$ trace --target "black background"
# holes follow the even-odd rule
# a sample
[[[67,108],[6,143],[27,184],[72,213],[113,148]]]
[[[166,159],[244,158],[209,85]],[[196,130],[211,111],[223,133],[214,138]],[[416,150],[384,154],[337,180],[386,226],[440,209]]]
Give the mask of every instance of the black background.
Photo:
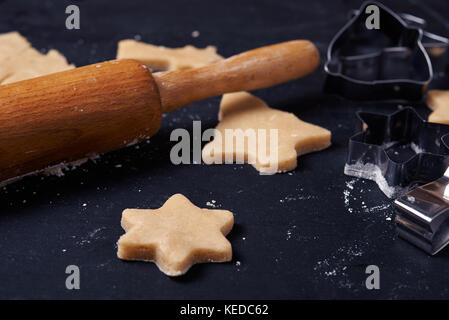
[[[353,298],[449,298],[448,277],[449,249],[432,258],[395,235],[392,202],[384,196],[373,182],[354,179],[343,174],[348,137],[353,134],[356,123],[355,112],[359,110],[395,111],[399,104],[353,102],[323,93],[324,73],[321,68],[310,77],[254,93],[272,106],[295,113],[299,118],[332,130],[332,147],[324,151],[300,157],[298,168],[289,174],[262,176],[250,165],[171,165],[169,152],[174,143],[169,140],[170,132],[177,127],[192,130],[192,120],[202,120],[202,130],[216,126],[219,97],[190,105],[166,116],[161,131],[147,143],[104,155],[95,163],[90,162],[62,177],[30,177],[0,190],[0,298],[59,298],[248,299]],[[323,57],[330,39],[345,22],[349,10],[360,7],[361,1],[194,1],[32,1],[2,0],[0,4],[0,33],[18,30],[40,50],[57,49],[78,66],[115,58],[117,41],[137,36],[147,43],[176,47],[191,44],[200,47],[215,45],[222,56],[228,56],[263,45],[300,38],[309,39],[316,43]],[[157,208],[173,193],[182,193],[198,206],[207,207],[206,203],[216,199],[217,207],[234,211],[236,224],[229,237],[235,253],[231,263],[196,265],[183,277],[172,279],[160,273],[154,264],[121,261],[116,258],[116,241],[123,232],[120,226],[121,211],[126,208]],[[449,6],[446,1],[409,1],[383,1],[394,10],[415,14],[429,20],[429,30],[445,35],[449,35]],[[81,11],[81,30],[65,30],[65,7],[70,4],[78,4]],[[65,287],[65,267],[72,264],[79,265],[81,272],[81,289],[69,291]],[[365,287],[365,267],[371,264],[379,265],[381,273],[381,289],[369,291]],[[429,109],[422,103],[413,103],[420,113],[426,117]],[[201,33],[196,39],[190,35],[195,29]]]

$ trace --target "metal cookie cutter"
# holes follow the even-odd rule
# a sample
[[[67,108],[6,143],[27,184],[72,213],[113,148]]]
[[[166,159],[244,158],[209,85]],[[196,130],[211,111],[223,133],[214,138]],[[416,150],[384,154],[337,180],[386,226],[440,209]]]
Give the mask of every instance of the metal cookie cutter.
[[[363,3],[361,7],[345,26],[337,33],[330,43],[327,53],[327,60],[324,67],[325,71],[328,75],[325,86],[325,90],[332,93],[337,93],[352,99],[365,100],[420,100],[433,76],[432,64],[425,48],[422,43],[423,31],[419,28],[411,27],[398,15],[380,3],[371,1]],[[380,21],[380,29],[367,29],[366,21],[370,14],[365,12],[366,8],[371,5],[379,7]]]
[[[449,38],[429,32],[424,29],[427,27],[427,22],[425,19],[406,13],[400,13],[399,15],[408,26],[409,27],[419,28],[422,29],[422,35],[421,42],[427,53],[430,58],[433,69],[434,76],[438,76],[440,74],[444,74],[449,68]],[[350,19],[357,15],[361,11],[357,10],[352,10],[349,16],[349,20]]]
[[[372,180],[376,182],[381,190],[390,198],[394,198],[407,192],[413,188],[441,177],[449,165],[449,125],[425,122],[412,107],[407,107],[388,115],[376,113],[361,112],[357,114],[361,122],[361,131],[350,138],[348,156],[343,173],[348,175]]]
[[[407,13],[403,13],[399,15],[410,27],[414,27],[421,28],[423,33],[422,37],[421,42],[427,53],[430,58],[433,69],[434,76],[438,76],[444,73],[449,70],[449,39],[445,37],[429,32],[424,29],[427,25],[426,20]]]
[[[397,214],[395,220],[399,236],[405,239],[432,255],[436,254],[446,246],[449,242],[449,167],[442,177],[435,181],[416,188],[407,194],[395,200],[395,205]]]

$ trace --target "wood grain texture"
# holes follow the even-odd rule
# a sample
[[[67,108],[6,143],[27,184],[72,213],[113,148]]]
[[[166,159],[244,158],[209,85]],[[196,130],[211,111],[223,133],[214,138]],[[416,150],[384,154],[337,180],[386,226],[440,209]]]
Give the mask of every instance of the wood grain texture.
[[[154,134],[159,129],[161,120],[161,111],[159,93],[150,72],[139,62],[132,60],[122,60],[102,63],[6,85],[0,87],[0,181],[25,174],[67,161],[71,161],[123,147],[131,143],[140,141]]]
[[[307,75],[317,68],[319,61],[319,55],[315,46],[309,41],[299,40],[255,49],[205,67],[187,70],[151,74],[149,70],[138,61],[125,59],[96,64],[68,71],[6,85],[0,87],[0,181],[30,173],[63,162],[69,162],[120,148],[132,143],[140,141],[156,133],[160,126],[162,111],[167,112],[195,101],[229,92],[258,89],[274,85]]]
[[[319,64],[319,53],[314,44],[306,40],[295,40],[251,50],[207,66],[195,69],[167,72],[162,72],[153,74],[161,95],[162,109],[164,113],[174,110],[180,107],[196,101],[226,93],[238,91],[246,91],[264,88],[302,77],[309,74],[315,70]]]

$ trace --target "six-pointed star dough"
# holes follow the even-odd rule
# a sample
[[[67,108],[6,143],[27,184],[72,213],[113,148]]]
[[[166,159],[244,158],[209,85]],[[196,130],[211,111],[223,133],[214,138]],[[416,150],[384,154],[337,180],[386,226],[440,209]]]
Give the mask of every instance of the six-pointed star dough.
[[[230,243],[225,237],[233,227],[234,219],[231,211],[202,209],[197,207],[181,194],[175,194],[167,200],[161,208],[152,210],[132,209],[127,209],[123,212],[121,224],[126,232],[118,241],[118,258],[126,260],[154,261],[161,271],[170,276],[178,276],[184,274],[194,263],[209,262],[223,262],[232,260],[232,248]]]
[[[428,120],[430,122],[446,124],[449,124],[449,90],[429,90],[427,96],[427,103],[429,107],[433,112],[429,115]]]
[[[66,70],[74,68],[74,66],[68,64],[64,56],[55,50],[50,50],[47,54],[43,54],[31,46],[27,40],[17,32],[12,32],[0,35],[0,84],[6,84],[48,74]]]
[[[182,48],[169,48],[162,46],[157,46],[133,40],[121,40],[118,45],[117,59],[125,59],[125,58],[138,60],[154,70],[165,70],[169,71],[187,69],[201,67],[212,63],[222,59],[222,57],[216,53],[216,47],[212,46],[209,46],[203,49],[199,49],[189,45]]]
[[[220,122],[216,128],[221,134],[221,139],[215,138],[203,148],[202,156],[204,162],[210,164],[225,160],[227,157],[236,159],[240,157],[247,161],[250,155],[256,161],[252,165],[262,173],[273,173],[293,170],[297,165],[297,156],[324,149],[330,146],[331,131],[300,120],[294,114],[270,108],[264,101],[246,92],[224,94],[220,106],[219,118]],[[231,150],[226,150],[225,145],[230,142],[226,140],[226,129],[236,130],[240,129],[244,132],[248,129],[254,129],[255,133],[259,129],[266,129],[267,137],[266,156],[270,155],[270,148],[269,129],[278,129],[278,152],[277,163],[271,163],[277,159],[261,159],[258,152],[253,149],[251,154],[247,143],[238,145],[235,140]]]

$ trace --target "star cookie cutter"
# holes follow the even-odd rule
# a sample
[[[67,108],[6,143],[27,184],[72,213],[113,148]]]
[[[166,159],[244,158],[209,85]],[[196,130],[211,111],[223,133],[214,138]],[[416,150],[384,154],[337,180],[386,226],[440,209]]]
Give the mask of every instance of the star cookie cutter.
[[[395,200],[396,215],[395,222],[398,235],[431,255],[436,254],[449,244],[449,167],[442,177],[432,182],[416,188]]]
[[[441,177],[449,165],[449,125],[427,122],[420,117],[413,108],[407,107],[388,115],[376,113],[362,112],[356,113],[361,121],[360,132],[350,138],[348,157],[343,171],[347,175],[375,181],[386,196],[390,198],[395,198],[422,184],[428,183]]]
[[[423,36],[422,29],[411,26],[398,15],[380,3],[374,1],[364,2],[355,14],[330,42],[327,52],[327,60],[324,67],[327,77],[325,87],[327,92],[340,94],[348,98],[358,100],[420,100],[433,77],[432,63],[422,42]],[[379,8],[380,20],[380,29],[368,29],[365,24],[367,19],[372,13],[366,13],[367,6],[375,5]]]

